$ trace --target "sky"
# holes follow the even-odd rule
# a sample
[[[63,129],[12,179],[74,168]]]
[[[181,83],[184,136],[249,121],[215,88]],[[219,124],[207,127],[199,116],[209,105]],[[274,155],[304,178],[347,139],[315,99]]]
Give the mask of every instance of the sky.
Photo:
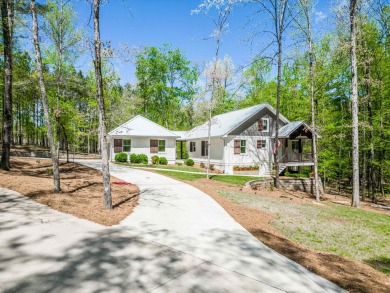
[[[212,20],[204,14],[191,14],[192,10],[196,8],[203,1],[197,0],[111,0],[101,7],[101,37],[103,41],[110,41],[111,46],[117,50],[124,45],[131,47],[155,46],[160,47],[164,44],[170,44],[174,48],[179,48],[190,61],[194,64],[212,60],[214,56],[215,44],[215,39],[208,39],[214,28]],[[229,26],[223,37],[219,57],[229,55],[237,67],[249,65],[252,59],[261,49],[263,44],[269,43],[269,36],[263,35],[255,39],[254,44],[245,40],[251,36],[252,32],[250,28],[254,24],[249,21],[253,6],[241,6],[234,9],[228,20]],[[77,19],[77,25],[83,27],[90,32],[92,31],[91,7],[86,1],[78,0],[73,3]],[[118,71],[122,84],[129,82],[136,83],[135,72],[135,65],[131,62],[126,62],[121,59],[111,60]],[[316,7],[314,25],[326,21],[329,14],[329,1],[319,0]],[[88,58],[84,57],[79,60],[79,66],[83,69],[87,68]]]

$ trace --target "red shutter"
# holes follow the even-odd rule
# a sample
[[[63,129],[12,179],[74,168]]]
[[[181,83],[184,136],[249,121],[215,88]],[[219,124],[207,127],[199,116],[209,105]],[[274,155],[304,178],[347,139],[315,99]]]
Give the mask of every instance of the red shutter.
[[[262,141],[261,140],[257,140],[257,148],[260,149],[262,148]]]
[[[150,142],[150,153],[158,153],[158,140],[154,139],[151,139]]]
[[[122,139],[114,139],[114,153],[117,153],[122,152]]]
[[[262,119],[259,119],[258,122],[258,131],[263,131],[263,123]]]
[[[240,150],[241,142],[240,140],[234,140],[234,154],[240,154],[241,152]]]

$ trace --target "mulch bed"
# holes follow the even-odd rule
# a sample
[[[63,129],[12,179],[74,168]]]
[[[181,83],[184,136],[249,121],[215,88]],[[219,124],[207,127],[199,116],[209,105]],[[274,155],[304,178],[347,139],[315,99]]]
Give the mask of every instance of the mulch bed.
[[[10,172],[0,170],[0,187],[11,189],[37,202],[47,205],[52,208],[65,213],[71,214],[77,217],[89,220],[103,225],[110,226],[117,224],[131,213],[138,202],[139,190],[137,186],[130,184],[124,184],[122,180],[111,176],[111,185],[113,206],[113,210],[107,210],[103,208],[103,191],[102,176],[100,171],[88,167],[73,163],[60,162],[61,189],[61,193],[53,193],[53,181],[51,160],[34,158],[11,158],[11,166],[12,168]]]

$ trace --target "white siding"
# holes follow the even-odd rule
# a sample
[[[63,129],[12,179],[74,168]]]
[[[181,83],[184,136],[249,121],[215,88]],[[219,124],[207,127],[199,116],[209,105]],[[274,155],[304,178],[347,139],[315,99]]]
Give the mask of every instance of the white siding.
[[[115,157],[114,148],[114,139],[131,139],[131,152],[125,152],[129,155],[133,153],[138,154],[144,154],[148,156],[150,163],[152,155],[157,155],[160,157],[166,157],[169,164],[175,164],[176,160],[176,138],[167,138],[141,137],[117,136],[110,138],[110,157],[113,162]],[[152,139],[165,140],[165,152],[150,153],[150,140]]]

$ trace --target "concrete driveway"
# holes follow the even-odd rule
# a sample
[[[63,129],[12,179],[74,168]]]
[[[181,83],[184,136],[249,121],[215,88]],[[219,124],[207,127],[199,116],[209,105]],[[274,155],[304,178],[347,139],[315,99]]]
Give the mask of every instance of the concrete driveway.
[[[207,195],[191,186],[157,174],[111,164],[111,175],[138,185],[141,190],[140,203],[132,214],[119,225],[108,228],[55,211],[5,189],[0,189],[0,291],[7,292],[275,292],[344,292],[338,286],[310,272],[265,246],[238,224],[215,202]],[[100,168],[99,161],[78,161],[88,166]]]

